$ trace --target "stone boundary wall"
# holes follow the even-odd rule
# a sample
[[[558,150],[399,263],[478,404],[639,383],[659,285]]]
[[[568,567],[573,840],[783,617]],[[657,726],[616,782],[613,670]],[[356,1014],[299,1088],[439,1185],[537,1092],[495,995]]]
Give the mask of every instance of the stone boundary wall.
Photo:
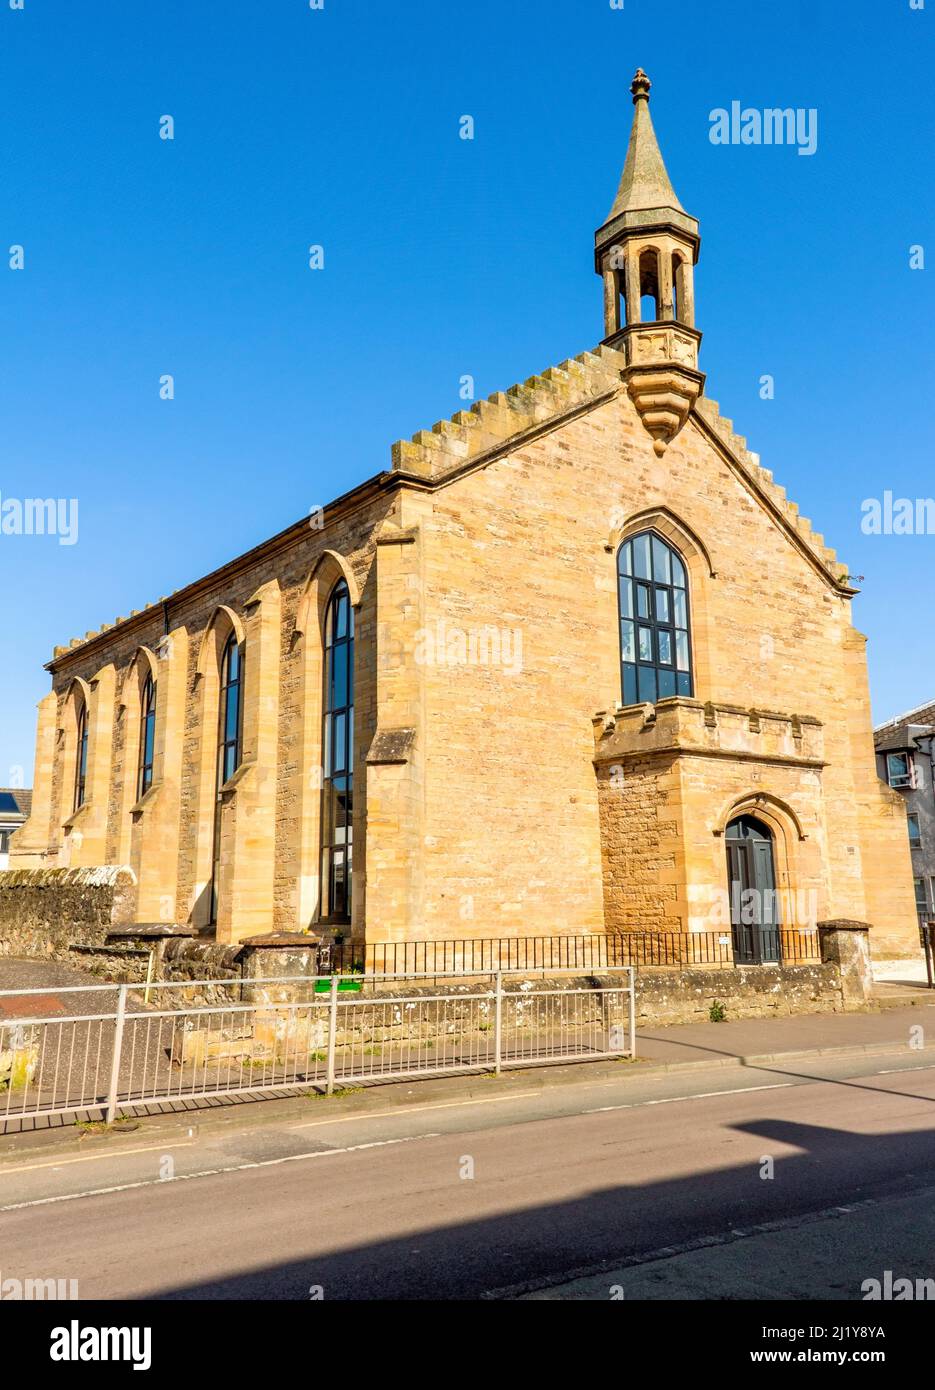
[[[866,1006],[866,1001],[849,1001],[845,997],[838,968],[832,963],[780,967],[764,965],[707,970],[703,969],[675,970],[653,968],[637,971],[636,1026],[662,1026],[709,1021],[711,1007],[716,1001],[722,1005],[725,1019],[780,1017],[802,1014],[843,1011]]]
[[[133,913],[136,879],[130,868],[109,866],[101,868],[20,869],[0,871],[0,955],[64,960],[80,965],[80,956],[68,948],[74,945],[103,945],[111,928],[129,920]]]
[[[838,963],[826,963],[781,967],[764,965],[728,968],[700,968],[644,967],[635,972],[637,1026],[660,1026],[709,1021],[710,1008],[717,1001],[723,1006],[726,1018],[779,1017],[820,1012],[840,1012],[866,1007],[869,998],[846,995]],[[479,981],[470,983],[439,979],[439,983],[381,982],[364,988],[365,995],[402,995],[416,999],[441,992],[454,995],[485,994],[492,984]],[[544,987],[563,990],[626,987],[626,975],[613,973],[549,978],[531,975],[519,982],[514,976],[506,987],[512,993]]]

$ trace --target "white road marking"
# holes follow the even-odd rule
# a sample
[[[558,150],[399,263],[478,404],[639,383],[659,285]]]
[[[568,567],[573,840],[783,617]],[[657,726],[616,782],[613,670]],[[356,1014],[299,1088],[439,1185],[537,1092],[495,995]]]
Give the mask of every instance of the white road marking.
[[[737,1095],[760,1091],[789,1088],[799,1083],[777,1083],[768,1085],[733,1089],[666,1098],[602,1107],[582,1111],[578,1114],[591,1114],[606,1113],[611,1111],[640,1108],[648,1106],[682,1102],[712,1097]]]
[[[128,1149],[121,1149],[69,1158],[62,1158],[46,1163],[28,1164],[15,1167],[0,1166],[0,1176],[20,1172],[29,1172],[47,1168],[56,1169],[78,1163],[125,1156],[140,1153],[157,1151],[166,1152],[177,1148],[193,1146],[195,1141],[179,1141],[179,1142],[145,1146]]]
[[[442,1136],[434,1132],[419,1135],[369,1142],[338,1148],[225,1166],[214,1169],[176,1175],[166,1179],[149,1179],[81,1192],[60,1195],[0,1206],[0,1214],[40,1206],[133,1190],[153,1186],[167,1186],[183,1181],[275,1166],[298,1161],[317,1159],[433,1138]]]
[[[890,1069],[868,1074],[869,1075],[898,1075],[906,1072],[910,1072],[935,1069],[935,1064],[926,1064],[921,1066],[906,1067],[895,1069]]]
[[[768,1085],[715,1091],[703,1093],[698,1093],[688,1096],[659,1099],[643,1102],[644,1105],[656,1105],[708,1098],[737,1095],[768,1090],[790,1088],[798,1083],[776,1083]]]

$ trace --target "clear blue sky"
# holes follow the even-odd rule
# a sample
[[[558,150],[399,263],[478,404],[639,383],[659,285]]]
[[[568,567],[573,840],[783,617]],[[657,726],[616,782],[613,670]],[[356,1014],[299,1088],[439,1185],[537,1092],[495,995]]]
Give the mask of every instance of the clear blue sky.
[[[51,646],[181,587],[388,464],[390,443],[460,409],[459,378],[470,372],[483,396],[596,344],[602,335],[600,282],[592,271],[592,232],[607,214],[623,161],[632,109],[627,87],[637,64],[652,76],[655,126],[679,197],[702,224],[696,307],[709,392],[865,584],[854,615],[868,635],[875,717],[882,719],[935,693],[931,614],[934,536],[864,537],[859,504],[867,496],[932,494],[933,42],[935,7],[913,12],[908,0],[628,1],[617,11],[605,0],[329,0],[316,12],[303,0],[27,0],[21,12],[0,0],[0,322],[0,494],[79,498],[79,543],[0,534],[0,785],[17,763],[32,768],[35,702],[47,691]],[[711,145],[708,113],[737,99],[745,105],[818,108],[819,148],[812,158],[783,147]],[[909,245],[929,242],[931,269],[909,270]],[[7,270],[7,246],[25,246],[25,270]],[[309,244],[325,246],[325,270],[307,268]],[[160,374],[175,376],[176,399],[159,400]],[[161,115],[175,117],[174,142],[157,138]],[[775,376],[775,400],[760,400],[759,377]],[[475,140],[459,139],[461,115],[475,117]]]

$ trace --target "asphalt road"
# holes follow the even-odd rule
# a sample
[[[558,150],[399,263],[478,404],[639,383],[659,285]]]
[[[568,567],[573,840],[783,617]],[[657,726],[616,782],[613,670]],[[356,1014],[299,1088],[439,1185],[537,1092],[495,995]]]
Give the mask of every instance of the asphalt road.
[[[259,1126],[121,1136],[120,1147],[75,1155],[6,1155],[0,1167],[0,1270],[5,1278],[77,1278],[80,1298],[387,1299],[510,1297],[538,1288],[571,1297],[608,1297],[606,1271],[670,1270],[719,1245],[731,1258],[709,1262],[687,1297],[777,1297],[776,1261],[783,1267],[781,1297],[860,1298],[860,1281],[890,1267],[906,1277],[935,1276],[932,1220],[913,1221],[912,1212],[931,1213],[935,1168],[935,1067],[907,1054],[755,1069],[715,1069],[588,1082],[548,1088],[529,1073],[527,1090],[484,1094],[423,1104],[416,1086],[410,1104],[344,1113],[340,1102],[314,1102],[285,1121]],[[671,1296],[685,1296],[685,1281],[673,1280]],[[815,1260],[816,1244],[835,1258]]]

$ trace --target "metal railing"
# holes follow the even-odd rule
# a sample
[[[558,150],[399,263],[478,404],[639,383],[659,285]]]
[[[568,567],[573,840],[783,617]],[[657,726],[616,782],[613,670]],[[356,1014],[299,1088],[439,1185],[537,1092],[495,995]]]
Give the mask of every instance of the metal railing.
[[[376,974],[423,973],[437,978],[481,971],[570,969],[592,972],[628,967],[730,965],[749,959],[748,938],[755,937],[760,959],[789,964],[809,963],[821,960],[818,929],[773,927],[694,932],[645,930],[612,934],[604,933],[523,937],[482,937],[390,943],[322,942],[318,968],[323,972]]]
[[[926,968],[928,988],[935,989],[935,921],[927,920],[920,925],[920,931]]]
[[[589,987],[559,979],[577,972],[548,971],[542,981],[521,980],[507,972],[474,972],[474,982],[444,989],[420,979],[387,976],[364,987],[334,975],[263,980],[264,1000],[241,1002],[247,984],[210,980],[150,985],[155,1006],[144,1005],[138,986],[113,985],[113,1008],[102,1013],[82,1012],[82,996],[99,995],[107,986],[71,987],[54,991],[57,1007],[77,1010],[52,1016],[29,1013],[29,995],[49,996],[50,990],[0,991],[0,1133],[13,1123],[59,1115],[100,1115],[109,1123],[123,1111],[174,1103],[208,1103],[213,1099],[294,1090],[334,1091],[337,1086],[446,1073],[492,1071],[537,1064],[635,1056],[634,971],[622,970],[620,982]],[[183,997],[192,991],[217,994],[211,1002],[192,1005]],[[295,999],[271,999],[284,986]],[[13,1018],[4,1018],[14,997]]]

